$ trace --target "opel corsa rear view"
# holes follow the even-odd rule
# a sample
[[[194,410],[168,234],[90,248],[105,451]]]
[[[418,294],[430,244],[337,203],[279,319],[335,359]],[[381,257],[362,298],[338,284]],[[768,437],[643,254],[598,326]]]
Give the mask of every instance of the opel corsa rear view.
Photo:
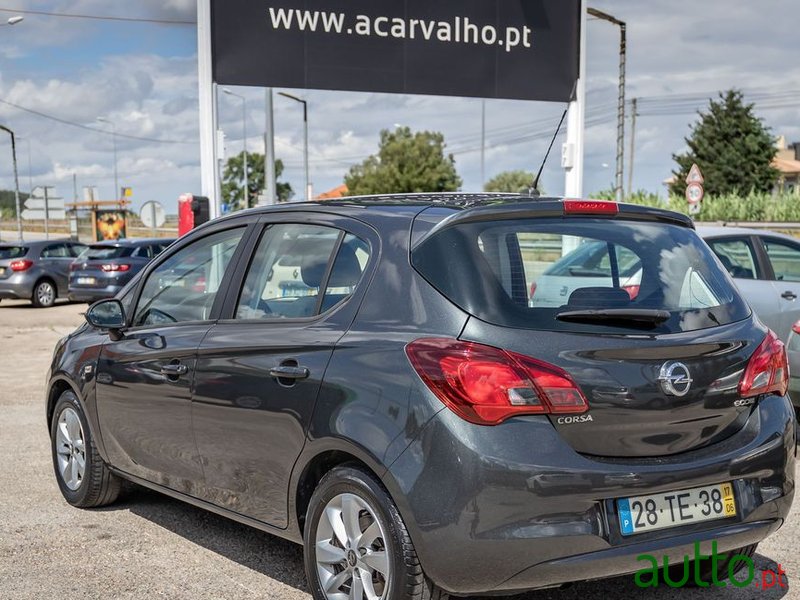
[[[642,554],[657,555],[676,565],[697,552],[752,556],[757,544],[783,525],[794,495],[795,419],[787,393],[788,369],[784,344],[753,315],[717,259],[683,215],[633,205],[501,195],[437,194],[354,198],[347,201],[260,208],[217,219],[184,236],[148,265],[116,298],[93,304],[83,326],[57,344],[49,375],[46,402],[56,480],[71,505],[89,508],[113,503],[126,479],[303,545],[308,588],[317,600],[427,600],[458,596],[514,593],[637,572]],[[724,580],[744,564],[699,560],[696,573]],[[561,261],[583,247],[588,260]],[[625,265],[638,263],[635,287]]]

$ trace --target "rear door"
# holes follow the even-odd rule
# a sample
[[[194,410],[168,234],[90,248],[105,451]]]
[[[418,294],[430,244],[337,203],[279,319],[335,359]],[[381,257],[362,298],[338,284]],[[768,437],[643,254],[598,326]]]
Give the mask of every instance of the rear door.
[[[66,295],[68,288],[70,266],[74,259],[69,245],[65,242],[60,242],[47,245],[42,248],[40,255],[40,264],[47,273],[52,276],[57,285],[58,293],[60,296]]]
[[[769,236],[760,236],[767,257],[772,270],[770,283],[773,291],[773,296],[780,307],[780,313],[779,320],[773,328],[781,339],[785,342],[788,338],[793,324],[800,319],[800,243],[785,239]]]
[[[563,399],[546,373],[566,371],[588,402],[589,410],[575,414],[556,410],[529,419],[548,418],[575,450],[583,454],[613,457],[654,457],[681,453],[726,439],[743,426],[753,406],[740,404],[737,385],[750,357],[767,332],[753,323],[751,312],[704,243],[691,228],[665,222],[585,216],[511,219],[502,215],[469,221],[466,212],[463,222],[454,219],[412,251],[412,262],[424,277],[459,306],[473,314],[460,339],[500,348],[538,361],[540,387],[532,396],[509,389],[509,402],[516,407],[530,404],[536,413],[543,394]],[[605,243],[612,261],[611,282],[602,286],[577,284],[559,307],[534,307],[510,291],[530,288],[558,257],[540,251],[542,240],[565,242],[566,237],[577,237],[581,243]],[[635,296],[623,288],[616,259],[619,245],[640,258],[642,271],[640,285]],[[513,260],[517,246],[522,249],[522,261]]]
[[[745,235],[704,239],[733,279],[742,295],[762,321],[773,330],[779,331],[782,320],[782,308],[767,271],[769,266],[758,258],[762,256],[759,239]]]
[[[278,527],[287,527],[287,495],[291,470],[304,445],[306,433],[325,371],[335,346],[354,318],[363,274],[369,263],[372,233],[366,226],[354,221],[316,216],[311,220],[304,214],[301,223],[292,222],[292,215],[272,216],[257,239],[250,262],[242,267],[236,277],[243,283],[232,286],[224,309],[227,318],[222,319],[208,332],[199,349],[193,408],[194,430],[206,477],[205,499],[218,505]]]
[[[139,288],[130,319],[131,326],[119,340],[109,339],[103,346],[96,373],[97,410],[104,445],[112,463],[125,472],[192,495],[202,483],[203,473],[191,428],[191,394],[195,371],[197,347],[212,325],[215,313],[224,302],[224,291],[236,261],[237,251],[247,231],[245,224],[228,222],[167,256],[146,274]],[[202,274],[203,287],[196,285],[198,274]],[[184,276],[174,277],[175,270],[181,270]]]

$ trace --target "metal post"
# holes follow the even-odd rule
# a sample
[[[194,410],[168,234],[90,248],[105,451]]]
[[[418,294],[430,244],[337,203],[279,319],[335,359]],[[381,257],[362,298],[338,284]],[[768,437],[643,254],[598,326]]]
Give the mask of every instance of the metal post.
[[[581,1],[579,78],[577,82],[575,98],[569,107],[567,126],[567,138],[564,150],[564,159],[566,171],[565,186],[565,197],[580,198],[583,194],[584,140],[586,87],[585,83],[586,71],[586,0]]]
[[[486,103],[485,99],[482,99],[481,110],[481,153],[480,157],[481,187],[482,191],[484,188],[486,183],[485,168],[485,157],[486,135]]]
[[[150,206],[151,214],[151,237],[156,237],[157,226],[156,225],[156,206],[155,202],[151,202]]]
[[[278,200],[277,193],[277,187],[275,167],[274,134],[273,99],[273,88],[267,88],[265,94],[266,119],[265,128],[265,185],[264,194],[267,205],[277,204]]]
[[[23,242],[23,236],[20,199],[19,194],[19,186],[16,151],[16,141],[14,132],[6,126],[0,125],[0,129],[9,133],[11,137],[13,166],[15,186],[15,204],[17,220],[17,228],[19,240]]]
[[[49,205],[48,190],[48,186],[43,186],[44,194],[44,221],[45,239],[49,241]]]
[[[245,207],[249,209],[250,205],[249,180],[248,167],[247,129],[246,120],[246,100],[242,96],[243,127],[243,137],[244,135],[243,144],[243,158],[244,180],[244,193]]]
[[[631,128],[630,153],[630,160],[628,178],[628,193],[633,194],[634,161],[635,145],[637,111],[637,98],[632,98],[632,105]]]
[[[208,197],[210,201],[210,216],[213,220],[220,215],[220,187],[219,166],[217,158],[216,136],[217,125],[216,97],[212,74],[211,33],[211,15],[210,0],[197,0],[198,75],[199,95],[199,123],[201,167],[201,185],[202,195]]]
[[[309,155],[308,132],[308,118],[307,101],[303,101],[304,121],[304,161],[305,179],[306,201],[309,202],[312,200],[312,195],[309,170]]]

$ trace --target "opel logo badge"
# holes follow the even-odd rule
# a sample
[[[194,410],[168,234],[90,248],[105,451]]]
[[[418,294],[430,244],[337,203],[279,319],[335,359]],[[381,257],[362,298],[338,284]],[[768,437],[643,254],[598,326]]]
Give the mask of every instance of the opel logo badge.
[[[673,396],[682,397],[686,395],[689,391],[693,382],[688,367],[682,363],[678,362],[672,362],[670,363],[665,363],[661,368],[658,380],[660,381],[662,389],[665,394]]]

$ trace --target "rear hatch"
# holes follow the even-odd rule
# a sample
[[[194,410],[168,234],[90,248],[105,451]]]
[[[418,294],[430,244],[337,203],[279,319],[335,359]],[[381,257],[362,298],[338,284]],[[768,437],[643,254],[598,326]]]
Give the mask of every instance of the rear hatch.
[[[130,270],[132,265],[130,260],[126,260],[132,254],[132,247],[106,244],[97,244],[88,247],[72,264],[70,268],[70,287],[79,288],[105,287],[119,275]]]
[[[0,244],[0,281],[4,280],[12,276],[14,272],[24,270],[30,266],[30,262],[26,258],[29,248],[23,245],[11,244]]]
[[[742,428],[757,399],[738,389],[751,359],[768,333],[754,318],[719,262],[687,221],[674,214],[609,203],[593,210],[594,203],[561,203],[543,202],[527,209],[472,209],[444,222],[415,246],[411,258],[416,269],[445,296],[473,316],[459,339],[480,345],[461,349],[465,355],[485,347],[500,349],[502,356],[484,352],[481,361],[513,362],[512,374],[497,376],[498,371],[486,368],[467,382],[502,385],[521,372],[519,379],[534,381],[532,392],[517,391],[516,414],[526,414],[525,403],[552,407],[527,412],[545,414],[575,450],[588,455],[611,457],[650,457],[681,453],[723,440]],[[565,280],[560,287],[536,283],[555,271]],[[784,381],[787,369],[767,375]],[[581,256],[591,256],[591,264],[577,264]],[[638,285],[630,287],[632,268]],[[542,396],[525,400],[525,393]],[[544,291],[549,297],[535,300]]]

